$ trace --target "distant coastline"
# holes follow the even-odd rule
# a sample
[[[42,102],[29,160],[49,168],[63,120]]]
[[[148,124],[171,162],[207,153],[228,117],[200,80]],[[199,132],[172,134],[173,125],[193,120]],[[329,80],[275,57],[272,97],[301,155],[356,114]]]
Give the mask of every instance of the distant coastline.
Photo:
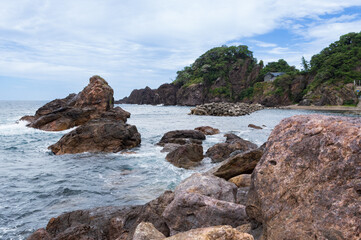
[[[361,113],[361,107],[342,106],[307,106],[293,105],[290,105],[286,106],[278,107],[281,109],[289,109],[306,110],[325,111],[349,111]]]

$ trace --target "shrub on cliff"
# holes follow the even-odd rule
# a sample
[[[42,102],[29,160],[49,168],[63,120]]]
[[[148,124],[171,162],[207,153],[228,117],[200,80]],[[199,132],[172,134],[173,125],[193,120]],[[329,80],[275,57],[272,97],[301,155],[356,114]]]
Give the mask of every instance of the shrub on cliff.
[[[309,91],[324,83],[329,84],[341,83],[344,84],[351,83],[355,80],[361,79],[361,32],[359,33],[349,33],[340,37],[340,39],[322,50],[319,54],[314,55],[311,59],[310,63],[311,67],[311,74],[315,74],[315,78],[309,87]]]
[[[211,49],[196,59],[194,63],[189,66],[187,66],[182,70],[177,72],[177,76],[174,82],[182,85],[187,87],[193,84],[204,83],[206,87],[211,86],[217,79],[222,78],[228,83],[229,78],[229,74],[232,70],[235,65],[241,66],[245,63],[245,59],[250,59],[251,63],[247,69],[247,73],[250,73],[257,64],[257,59],[253,58],[253,53],[249,51],[247,46],[242,45],[236,46],[229,46],[225,46],[218,47]],[[229,89],[222,88],[219,92],[219,94],[229,94]]]

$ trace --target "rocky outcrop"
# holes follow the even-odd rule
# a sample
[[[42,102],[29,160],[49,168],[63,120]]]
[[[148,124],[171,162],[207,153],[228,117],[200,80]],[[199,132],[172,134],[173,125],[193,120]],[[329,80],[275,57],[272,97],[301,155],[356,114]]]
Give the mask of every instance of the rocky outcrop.
[[[175,195],[174,199],[167,207],[163,213],[163,217],[165,218],[170,229],[171,235],[192,229],[202,227],[207,227],[217,225],[230,225],[234,227],[247,222],[247,217],[245,213],[245,206],[236,204],[236,186],[233,184],[213,176],[198,174],[193,174],[191,177],[181,183],[175,190]]]
[[[308,92],[303,98],[300,105],[313,105],[317,106],[332,105],[336,105],[355,104],[359,101],[355,91],[353,83],[345,84],[332,84],[334,85],[327,84],[323,84],[313,90]]]
[[[197,107],[191,109],[191,114],[196,115],[201,115],[222,116],[238,116],[247,115],[253,112],[260,110],[264,108],[262,105],[258,104],[235,103],[227,103],[221,102],[223,103],[208,103],[203,105],[195,106]]]
[[[234,134],[225,134],[226,139],[226,143],[220,143],[216,144],[208,149],[205,155],[205,157],[207,157],[211,158],[212,162],[219,162],[223,161],[228,158],[231,154],[235,152],[239,153],[253,149],[257,149],[257,145],[241,138],[237,136]]]
[[[63,214],[58,217],[51,219],[45,229],[40,229],[33,233],[28,239],[76,239],[119,239],[117,240],[133,239],[133,235],[137,239],[152,239],[145,237],[158,236],[162,234],[166,237],[180,232],[202,227],[210,227],[216,225],[230,225],[234,227],[247,223],[247,217],[245,211],[245,206],[237,204],[236,194],[237,189],[234,184],[211,175],[197,173],[180,183],[175,190],[175,192],[167,191],[159,197],[152,201],[142,206],[110,207],[104,207],[87,210],[79,210]]]
[[[259,149],[255,149],[244,152],[236,155],[229,158],[223,162],[218,166],[208,171],[218,177],[223,178],[227,180],[238,175],[244,174],[248,174],[252,173],[257,164],[261,158],[263,154],[263,149],[261,148],[257,148]]]
[[[199,165],[203,158],[203,149],[202,145],[192,143],[194,144],[190,144],[180,145],[178,146],[173,150],[168,153],[166,157],[166,160],[171,163],[175,166],[182,168],[189,169]]]
[[[205,89],[204,88],[204,84],[200,83],[201,84],[193,84],[189,86],[184,86],[178,90],[177,95],[177,105],[186,106],[194,106],[199,105],[204,103],[204,99],[205,97],[204,93]]]
[[[113,90],[104,79],[98,76],[92,76],[89,83],[79,94],[71,94],[67,97],[63,99],[57,99],[46,104],[37,110],[35,116],[25,116],[20,120],[26,120],[30,122],[27,126],[49,131],[59,131],[71,128],[77,126],[81,126],[66,134],[55,144],[48,146],[50,150],[57,155],[69,153],[96,152],[116,152],[138,146],[141,142],[140,135],[135,126],[125,124],[131,114],[119,107],[114,108],[113,99]]]
[[[203,151],[202,142],[205,138],[205,136],[202,132],[194,130],[176,130],[165,133],[157,145],[163,146],[162,152],[169,152],[166,157],[166,160],[178,167],[187,169],[192,168],[199,165],[203,158]]]
[[[177,103],[177,92],[179,88],[180,87],[174,84],[163,84],[157,89],[151,89],[147,86],[146,88],[142,89],[137,89],[133,90],[129,96],[122,99],[123,100],[116,101],[117,104],[123,104],[121,103],[132,104],[146,104],[155,105],[159,104],[170,105],[176,105]]]
[[[30,120],[29,127],[37,128],[42,130],[51,131],[60,131],[84,124],[93,119],[108,117],[125,122],[130,115],[131,114],[118,107],[113,109],[113,90],[104,79],[98,76],[92,76],[89,83],[79,94],[71,94],[63,99],[56,99],[46,104],[37,110],[35,116],[31,117],[29,116],[25,116],[20,120]]]
[[[195,130],[199,131],[206,135],[214,135],[220,133],[220,130],[215,128],[213,128],[209,126],[200,126],[202,127],[198,127],[193,130]]]
[[[158,145],[163,146],[168,143],[173,143],[183,145],[183,144],[194,143],[201,144],[204,139],[206,138],[204,134],[199,131],[193,130],[176,130],[165,133],[159,142]]]
[[[361,235],[360,205],[361,199],[361,166],[360,162],[361,146],[361,119],[352,118],[315,115],[296,116],[283,120],[273,131],[269,137],[264,155],[252,174],[252,182],[247,204],[247,214],[255,221],[263,224],[263,239],[348,239],[353,240],[360,239]]]
[[[124,149],[129,149],[138,146],[141,141],[141,137],[134,125],[125,124],[120,121],[114,121],[106,119],[97,119],[89,122],[64,135],[58,142],[48,147],[55,155],[80,153],[85,152],[118,152]]]

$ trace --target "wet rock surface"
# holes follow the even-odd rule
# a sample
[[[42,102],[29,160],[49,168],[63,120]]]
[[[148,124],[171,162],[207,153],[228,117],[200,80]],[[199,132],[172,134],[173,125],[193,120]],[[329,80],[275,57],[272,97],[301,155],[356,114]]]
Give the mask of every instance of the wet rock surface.
[[[199,131],[193,130],[174,130],[176,131],[172,131],[165,133],[158,144],[158,145],[163,146],[168,143],[173,143],[182,145],[184,144],[193,143],[202,144],[202,141],[206,138],[204,134]]]
[[[223,162],[218,166],[208,171],[216,176],[227,180],[238,175],[243,174],[249,174],[253,171],[257,164],[260,160],[263,154],[263,149],[261,148],[257,148],[259,149],[255,149],[244,152],[236,155],[229,158]]]
[[[226,139],[226,143],[220,143],[216,144],[208,149],[205,155],[205,157],[207,157],[211,158],[212,162],[221,162],[227,159],[231,154],[235,152],[239,153],[253,149],[257,149],[257,145],[241,138],[234,134],[225,134]]]
[[[219,178],[205,174],[193,174],[192,176],[181,183],[175,190],[175,195],[174,199],[167,207],[163,213],[163,216],[166,220],[172,235],[195,228],[206,227],[217,225],[230,225],[235,227],[247,222],[248,218],[245,213],[245,205],[236,204],[236,186],[233,184]]]
[[[108,112],[109,117],[125,122],[130,116],[130,114],[119,107],[114,109],[113,89],[108,84],[105,80],[98,76],[94,76],[90,78],[89,83],[79,94],[71,94],[63,99],[56,99],[46,104],[37,110],[34,116],[24,116],[21,120],[31,121],[28,126],[48,131],[60,131],[84,124],[93,119],[104,117]]]
[[[120,121],[103,120],[97,119],[99,120],[93,120],[64,135],[58,142],[48,147],[55,155],[80,153],[85,152],[118,152],[124,149],[129,149],[138,146],[141,141],[141,137],[134,125],[125,124]]]
[[[209,103],[201,105],[196,106],[196,107],[191,109],[191,113],[189,114],[197,115],[201,115],[222,116],[238,116],[247,115],[253,112],[264,109],[263,105],[258,104],[236,103],[232,103],[222,102],[218,103],[212,102],[214,103]]]
[[[360,205],[361,199],[361,163],[360,159],[361,149],[361,118],[354,118],[338,117],[315,115],[295,116],[284,120],[274,129],[269,138],[264,155],[252,174],[252,182],[247,204],[247,214],[254,220],[263,224],[263,239],[348,239],[353,240],[360,239],[361,235]]]
[[[193,130],[195,130],[199,131],[206,135],[214,135],[220,133],[220,130],[215,128],[213,128],[209,126],[200,126],[202,127],[198,127]]]
[[[113,98],[113,90],[104,79],[98,76],[94,76],[89,79],[89,83],[79,94],[71,94],[67,97],[63,99],[57,99],[46,104],[37,110],[35,116],[25,116],[20,119],[31,122],[27,126],[48,131],[60,131],[77,126],[81,126],[66,134],[56,143],[48,147],[56,155],[70,153],[68,154],[87,152],[116,152],[138,146],[141,142],[140,135],[135,126],[125,124],[131,114],[119,107],[114,107]]]
[[[184,168],[188,169],[199,165],[203,158],[203,149],[202,145],[192,143],[194,144],[190,144],[180,145],[178,146],[167,154],[166,159],[168,161],[174,165],[178,167]]]

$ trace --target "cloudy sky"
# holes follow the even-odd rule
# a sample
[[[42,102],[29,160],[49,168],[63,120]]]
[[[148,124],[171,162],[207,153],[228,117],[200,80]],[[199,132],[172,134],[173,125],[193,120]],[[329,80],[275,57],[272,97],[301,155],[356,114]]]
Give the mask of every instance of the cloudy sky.
[[[190,64],[199,56],[210,48],[225,45],[248,45],[256,58],[265,62],[274,61],[282,58],[299,69],[302,55],[308,60],[311,56],[338,39],[341,34],[361,31],[361,0],[261,0],[255,1],[243,0],[94,0],[0,0],[0,100],[51,100],[55,98],[62,98],[72,92],[79,92],[88,82],[89,77],[96,74],[103,76],[114,89],[116,99],[129,95],[132,89],[148,86],[154,89],[163,83],[173,81],[177,71]]]

